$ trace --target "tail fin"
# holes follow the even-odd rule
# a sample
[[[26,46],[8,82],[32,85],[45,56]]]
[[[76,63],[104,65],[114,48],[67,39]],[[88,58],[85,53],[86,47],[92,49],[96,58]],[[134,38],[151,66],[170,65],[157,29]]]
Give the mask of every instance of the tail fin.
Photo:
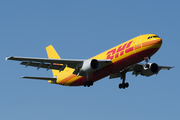
[[[46,51],[47,51],[48,58],[55,59],[61,59],[55,50],[52,45],[50,45],[46,47]],[[56,75],[60,72],[57,70],[52,70],[53,76],[58,76]]]

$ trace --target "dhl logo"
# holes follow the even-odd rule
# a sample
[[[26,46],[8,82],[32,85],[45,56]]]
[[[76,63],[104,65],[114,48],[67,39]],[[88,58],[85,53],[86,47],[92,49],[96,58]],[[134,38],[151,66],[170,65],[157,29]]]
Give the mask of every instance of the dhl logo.
[[[111,59],[111,60],[118,57],[123,55],[125,50],[125,54],[126,53],[133,51],[133,48],[135,47],[130,47],[133,41],[130,41],[130,42],[123,44],[125,45],[120,45],[118,49],[116,49],[116,48],[109,51],[108,51],[106,55],[107,55],[107,58],[105,59]]]

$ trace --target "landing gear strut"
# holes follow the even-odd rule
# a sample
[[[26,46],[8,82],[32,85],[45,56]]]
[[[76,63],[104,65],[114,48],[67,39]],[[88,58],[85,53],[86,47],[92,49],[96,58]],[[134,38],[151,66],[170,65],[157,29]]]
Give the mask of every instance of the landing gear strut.
[[[93,85],[93,81],[90,81],[89,78],[89,74],[87,74],[87,80],[88,81],[84,82],[84,87],[87,87],[85,86],[89,87]]]
[[[129,87],[129,83],[127,82],[125,83],[126,76],[126,72],[124,71],[122,71],[120,72],[121,76],[122,81],[123,79],[122,83],[119,84],[119,88],[121,89],[122,87],[124,89]]]
[[[144,57],[144,59],[147,65],[148,61],[149,63],[150,58],[151,57]]]

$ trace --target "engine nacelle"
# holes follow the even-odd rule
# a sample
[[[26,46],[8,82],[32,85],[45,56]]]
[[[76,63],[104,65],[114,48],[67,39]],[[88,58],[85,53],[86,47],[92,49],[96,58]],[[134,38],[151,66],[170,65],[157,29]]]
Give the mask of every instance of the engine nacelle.
[[[159,71],[159,66],[155,63],[148,63],[144,65],[142,71],[142,75],[147,76],[147,77],[158,73]]]
[[[83,71],[87,73],[90,73],[96,71],[99,67],[99,62],[95,59],[91,59],[83,61],[83,65],[82,66],[81,71]]]

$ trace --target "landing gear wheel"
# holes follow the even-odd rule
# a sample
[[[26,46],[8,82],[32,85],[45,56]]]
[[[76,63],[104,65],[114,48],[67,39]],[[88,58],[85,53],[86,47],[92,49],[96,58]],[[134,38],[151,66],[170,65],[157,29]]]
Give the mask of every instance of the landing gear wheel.
[[[128,82],[126,83],[119,84],[119,88],[121,89],[122,87],[124,89],[129,87],[129,83]]]
[[[125,87],[129,88],[127,87],[129,87],[129,83],[127,83],[129,82],[125,83]]]
[[[84,82],[84,87],[86,87],[86,82]]]
[[[119,84],[119,89],[123,88],[122,87],[122,84]]]
[[[85,86],[89,87],[93,85],[93,81],[88,81],[84,82],[84,87],[87,87]]]
[[[94,85],[93,84],[93,81],[89,81],[90,86]]]

